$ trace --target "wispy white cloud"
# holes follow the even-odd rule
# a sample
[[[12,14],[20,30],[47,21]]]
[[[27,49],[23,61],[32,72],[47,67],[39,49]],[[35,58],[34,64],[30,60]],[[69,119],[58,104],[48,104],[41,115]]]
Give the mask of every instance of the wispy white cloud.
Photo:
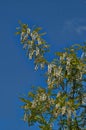
[[[84,32],[86,32],[86,24],[85,26],[81,25],[83,26],[78,26],[80,27],[76,28],[76,32],[80,34]]]
[[[72,33],[76,34],[81,35],[84,33],[86,33],[86,20],[80,19],[71,19],[73,20],[68,20],[64,23],[63,32],[67,32],[65,33],[69,32],[67,33]]]

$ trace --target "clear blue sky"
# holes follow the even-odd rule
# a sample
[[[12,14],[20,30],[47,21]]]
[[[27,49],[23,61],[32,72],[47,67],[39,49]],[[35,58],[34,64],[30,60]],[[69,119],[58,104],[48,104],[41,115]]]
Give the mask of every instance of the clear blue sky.
[[[61,48],[66,47],[72,44],[73,43],[80,43],[84,41],[86,41],[86,0],[0,0],[0,130],[34,130],[34,127],[28,128],[28,125],[22,121],[23,111],[20,109],[21,103],[18,98],[19,95],[26,94],[26,96],[29,90],[30,92],[30,86],[33,85],[44,85],[42,78],[40,75],[39,71],[35,73],[32,64],[33,62],[28,61],[27,56],[26,58],[25,53],[20,44],[19,41],[18,37],[15,36],[15,29],[17,25],[18,27],[18,20],[20,20],[25,23],[27,23],[31,26],[35,24],[41,26],[47,33],[46,39],[51,45],[51,52],[50,57],[52,55],[54,51],[62,50],[61,49]]]

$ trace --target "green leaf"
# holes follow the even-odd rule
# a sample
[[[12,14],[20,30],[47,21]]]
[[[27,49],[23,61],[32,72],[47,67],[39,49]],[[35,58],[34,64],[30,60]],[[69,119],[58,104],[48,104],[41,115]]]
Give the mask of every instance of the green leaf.
[[[17,32],[14,34],[18,35],[22,33],[21,32]]]
[[[34,98],[35,95],[31,92],[30,93],[29,91],[28,96]]]
[[[38,32],[43,29],[40,27],[38,27],[33,30],[36,32]]]
[[[26,103],[32,103],[30,101],[20,97],[19,99],[23,102]]]

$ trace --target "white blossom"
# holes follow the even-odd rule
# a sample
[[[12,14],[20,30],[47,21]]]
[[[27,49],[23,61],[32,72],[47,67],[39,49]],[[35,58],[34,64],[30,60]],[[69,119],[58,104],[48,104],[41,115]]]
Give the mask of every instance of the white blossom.
[[[52,84],[51,83],[51,78],[49,76],[47,81],[48,85]]]
[[[40,65],[43,70],[44,67],[44,63],[41,63]]]
[[[56,110],[57,109],[61,106],[60,105],[59,103],[55,105]]]
[[[57,98],[61,96],[61,92],[60,91],[57,95]]]
[[[31,46],[33,45],[33,41],[30,42]]]
[[[38,38],[38,33],[36,32],[32,32],[34,33],[31,33],[32,40],[36,40],[37,36]]]
[[[48,48],[48,45],[44,45],[45,48]]]
[[[50,63],[48,66],[48,73],[51,73],[52,69],[52,67]]]
[[[32,59],[33,53],[31,52],[29,52],[29,59]]]
[[[56,77],[61,76],[62,71],[62,67],[59,66],[57,70],[59,72],[56,73]]]
[[[66,107],[64,105],[62,108],[62,115],[65,114],[66,110]]]
[[[82,66],[78,65],[77,66],[77,67],[80,71],[82,68]]]
[[[38,40],[38,45],[41,45],[42,43],[40,38],[36,39]]]
[[[70,75],[71,73],[71,71],[70,66],[66,65],[67,75]]]
[[[30,34],[30,28],[27,28],[27,34]]]
[[[56,66],[53,64],[49,64],[48,67],[48,73],[49,75],[52,71],[52,69]]]
[[[25,112],[24,117],[24,121],[28,120],[27,119],[27,114]]]
[[[31,107],[34,108],[36,108],[37,104],[36,101],[33,100],[32,103]]]
[[[38,69],[38,65],[36,64],[34,69],[37,70]]]
[[[28,35],[27,33],[24,37],[25,42],[27,39],[28,41]]]
[[[60,61],[63,61],[67,54],[66,51],[65,54],[64,52],[62,56],[60,56]]]
[[[22,40],[24,38],[25,32],[23,32],[22,31],[20,40]]]
[[[50,127],[51,129],[54,125],[52,122],[50,125]]]
[[[45,101],[47,98],[46,94],[42,94],[40,97],[40,101]]]
[[[27,45],[28,44],[24,44],[23,49],[26,49]]]
[[[67,57],[67,65],[68,65],[72,64],[69,62],[71,62],[71,58],[69,57]]]
[[[38,47],[36,47],[36,56],[40,54],[40,51]]]
[[[54,76],[56,76],[57,78],[58,73],[58,69],[56,68],[54,68]]]

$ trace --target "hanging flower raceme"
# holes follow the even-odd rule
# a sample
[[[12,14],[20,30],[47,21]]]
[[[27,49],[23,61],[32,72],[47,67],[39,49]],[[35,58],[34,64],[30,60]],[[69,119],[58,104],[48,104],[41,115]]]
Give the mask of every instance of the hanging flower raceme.
[[[78,57],[77,56],[74,51],[74,49],[70,49],[70,50],[71,51],[67,52],[58,53],[59,59],[58,61],[55,61],[55,58],[53,62],[48,64],[48,73],[47,71],[48,78],[47,80],[48,88],[52,88],[51,89],[55,87],[55,88],[61,86],[64,81],[65,80],[66,80],[71,83],[71,81],[76,80],[77,82],[82,80],[84,74],[86,74],[86,66],[80,58]],[[62,87],[64,87],[63,85]]]
[[[48,65],[48,78],[47,82],[48,84],[48,88],[53,88],[54,85],[58,86],[62,80],[63,79],[63,75],[62,68],[61,66],[57,66],[56,63],[52,63]]]
[[[40,27],[36,28],[33,29],[35,30],[31,30],[27,24],[24,24],[20,23],[20,27],[16,29],[18,30],[17,34],[20,34],[20,38],[22,45],[23,43],[23,48],[27,50],[27,55],[29,59],[33,59],[32,58],[34,59],[34,64],[38,66],[41,65],[39,66],[43,69],[45,65],[46,63],[47,65],[47,62],[45,58],[44,57],[45,52],[48,51],[48,45],[44,39],[42,39],[42,35],[44,34],[39,34],[39,32],[41,29]],[[38,68],[37,66],[35,70],[39,69]]]

